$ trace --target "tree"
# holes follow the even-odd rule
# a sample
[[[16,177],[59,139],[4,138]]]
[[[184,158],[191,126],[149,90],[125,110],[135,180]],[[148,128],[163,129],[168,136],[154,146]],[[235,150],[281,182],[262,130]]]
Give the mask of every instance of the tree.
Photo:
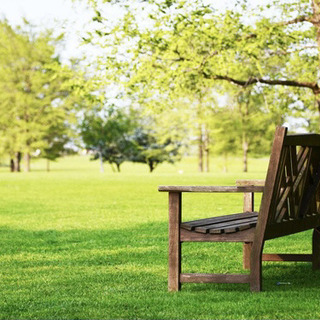
[[[93,152],[93,160],[100,159],[100,171],[103,172],[103,162],[108,162],[111,166],[115,165],[119,173],[121,164],[126,161],[145,163],[148,165],[151,173],[156,168],[158,164],[165,162],[173,163],[179,159],[179,153],[182,143],[178,140],[174,139],[175,134],[174,130],[169,134],[164,127],[154,125],[159,121],[146,116],[143,118],[137,112],[121,110],[121,108],[114,106],[106,106],[102,108],[93,108],[90,113],[86,113],[80,123],[80,131],[82,139],[86,148]]]
[[[290,95],[313,96],[320,113],[320,90],[318,84],[320,33],[319,21],[320,13],[320,0],[281,1],[270,1],[270,5],[251,8],[245,3],[236,2],[235,8],[221,13],[205,1],[198,0],[191,3],[183,1],[145,1],[135,6],[126,5],[128,10],[119,24],[105,32],[106,20],[99,10],[100,1],[94,1],[98,19],[94,19],[97,23],[97,33],[102,39],[102,43],[111,45],[113,50],[107,59],[107,65],[113,73],[123,79],[127,76],[131,88],[135,88],[143,94],[153,95],[155,86],[165,90],[185,86],[187,79],[193,79],[197,82],[207,81],[209,87],[212,81],[222,82],[226,81],[244,88],[255,86],[264,91],[267,85],[288,87],[297,91],[289,90]],[[314,106],[310,105],[305,107],[314,112]],[[245,18],[249,16],[253,17],[250,22]],[[139,23],[142,14],[144,24]],[[148,10],[143,10],[148,4]],[[123,3],[121,0],[114,3]]]
[[[217,154],[223,154],[225,161],[225,172],[228,165],[226,165],[229,154],[240,155],[242,152],[243,166],[243,172],[248,172],[248,159],[249,155],[254,156],[269,155],[273,135],[277,124],[283,122],[286,116],[280,109],[270,107],[268,101],[265,96],[251,88],[236,88],[227,84],[225,84],[231,87],[227,89],[228,94],[225,98],[225,101],[211,110],[212,115],[208,115],[208,126],[212,134],[211,145],[212,150]]]
[[[220,108],[220,110],[215,110],[215,114],[210,124],[212,133],[214,138],[211,141],[212,148],[213,152],[219,155],[222,155],[224,160],[223,171],[226,172],[228,171],[228,157],[231,155],[236,155],[239,151],[239,134],[238,130],[230,130],[230,128],[237,128],[238,118],[235,112],[230,108]]]
[[[272,138],[277,124],[283,122],[284,115],[283,117],[278,109],[271,111],[266,102],[262,94],[250,88],[241,88],[237,90],[231,89],[233,103],[235,107],[233,111],[237,121],[233,127],[238,136],[238,144],[242,146],[243,166],[243,172],[248,172],[248,154],[254,152],[257,154],[267,154],[270,150]],[[260,145],[260,149],[256,147]],[[261,148],[263,144],[265,148]]]
[[[4,152],[10,155],[11,170],[19,172],[21,155],[24,154],[26,166],[26,171],[30,171],[30,155],[38,149],[48,156],[49,150],[53,148],[53,143],[57,138],[61,143],[61,138],[64,134],[71,106],[65,102],[70,92],[66,85],[73,73],[71,69],[61,64],[55,52],[55,43],[60,41],[62,37],[54,38],[49,30],[39,34],[34,34],[27,23],[21,28],[13,29],[5,20],[0,22],[0,37],[1,41],[0,52],[0,122],[1,140]],[[58,132],[61,128],[62,132]]]
[[[160,164],[164,162],[173,163],[180,158],[179,155],[179,150],[181,146],[180,142],[171,140],[169,137],[163,140],[158,138],[155,132],[151,130],[141,128],[137,128],[135,132],[133,137],[136,147],[135,151],[131,157],[130,160],[134,162],[144,163],[148,165],[150,173]]]
[[[130,136],[134,125],[131,119],[123,112],[114,107],[109,107],[99,113],[96,109],[85,115],[83,120],[80,125],[81,136],[86,148],[94,153],[93,160],[99,159],[100,163],[100,171],[104,173],[103,162],[106,161],[111,165],[112,169],[114,163],[119,173],[120,171],[120,166],[124,161],[129,159],[132,152],[133,146]]]
[[[50,171],[50,161],[54,161],[62,155],[63,155],[66,150],[66,144],[70,141],[70,137],[68,135],[68,129],[63,122],[57,122],[56,125],[51,125],[43,139],[46,143],[46,147],[42,150],[41,154],[40,154],[42,158],[47,159],[47,171]]]

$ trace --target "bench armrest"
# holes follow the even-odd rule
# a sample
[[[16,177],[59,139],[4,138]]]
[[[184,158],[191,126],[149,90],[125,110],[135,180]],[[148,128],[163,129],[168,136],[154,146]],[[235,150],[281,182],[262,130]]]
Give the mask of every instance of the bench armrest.
[[[158,191],[165,192],[192,192],[213,193],[233,193],[240,192],[244,193],[253,192],[263,192],[264,188],[263,186],[254,186],[250,185],[248,186],[160,186],[158,187]]]
[[[246,180],[237,180],[236,183],[237,186],[264,186],[265,184],[265,180],[260,180],[256,179],[252,180],[244,179]]]

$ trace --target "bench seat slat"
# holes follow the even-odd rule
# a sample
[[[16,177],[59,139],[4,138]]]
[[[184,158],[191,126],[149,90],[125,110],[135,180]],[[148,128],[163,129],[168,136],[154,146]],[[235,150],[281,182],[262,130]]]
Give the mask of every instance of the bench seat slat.
[[[258,213],[256,212],[248,212],[246,213],[229,215],[210,218],[187,222],[182,223],[181,227],[188,230],[197,232],[202,233],[213,233],[217,234],[224,233],[230,233],[244,230],[255,226],[256,225]]]
[[[229,227],[240,224],[252,222],[256,222],[258,217],[254,216],[249,218],[243,219],[238,219],[230,221],[226,221],[217,223],[211,223],[213,224],[199,226],[194,228],[194,231],[203,232],[205,232],[205,230],[214,229],[222,229],[228,227]]]
[[[181,227],[188,230],[193,230],[197,227],[212,224],[223,222],[231,221],[249,218],[252,217],[257,217],[259,213],[255,212],[246,212],[244,213],[240,213],[223,216],[214,217],[210,218],[195,220],[181,223]]]
[[[236,232],[241,231],[255,227],[257,223],[257,221],[251,221],[253,222],[244,223],[240,223],[237,225],[224,228],[224,233],[232,233]],[[210,233],[213,233],[212,229],[211,231],[210,229]]]
[[[234,232],[247,229],[256,225],[257,221],[257,217],[252,217],[252,218],[237,220],[229,222],[216,224],[213,224],[200,227],[196,227],[194,231],[204,233],[227,233]]]

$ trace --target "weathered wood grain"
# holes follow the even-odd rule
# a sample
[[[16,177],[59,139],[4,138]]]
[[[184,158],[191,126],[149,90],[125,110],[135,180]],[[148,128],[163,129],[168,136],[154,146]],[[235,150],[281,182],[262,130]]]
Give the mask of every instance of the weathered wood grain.
[[[245,270],[249,270],[250,268],[250,259],[252,247],[252,242],[244,242],[243,245],[243,267]]]
[[[290,145],[297,146],[295,145],[302,146],[311,146],[318,147],[320,146],[320,142],[319,135],[317,134],[299,134],[295,135],[289,135],[287,136],[285,141],[285,145],[292,146]]]
[[[215,274],[193,273],[183,273],[180,277],[180,281],[183,283],[249,283],[250,279],[249,275],[245,274]]]
[[[157,191],[165,192],[163,191],[170,192],[187,192],[216,193],[234,193],[255,192],[263,192],[264,188],[263,186],[159,186]]]
[[[250,266],[250,290],[256,292],[262,290],[262,253],[264,245],[264,236],[269,218],[269,213],[272,213],[270,209],[275,206],[272,202],[275,192],[274,187],[277,187],[275,183],[279,179],[278,174],[279,166],[281,162],[282,149],[287,130],[285,127],[277,127],[273,144],[266,178],[265,189],[262,197],[259,215],[259,219],[257,224],[251,253]]]
[[[168,263],[169,266],[168,271],[168,291],[176,291],[180,290],[181,286],[179,278],[181,271],[181,251],[180,234],[181,212],[181,193],[173,192],[169,192],[169,232]]]
[[[320,215],[316,214],[312,216],[309,216],[302,218],[304,219],[286,221],[281,223],[275,223],[271,225],[269,225],[265,233],[264,239],[266,240],[273,239],[284,236],[312,229],[316,226],[320,225]]]
[[[243,245],[243,267],[246,271],[250,269],[250,258],[252,247],[252,242],[244,242]],[[243,211],[246,212],[253,212],[254,210],[254,195],[253,191],[248,193],[244,193],[243,204]],[[236,183],[237,186],[244,186],[248,185],[259,186],[264,186],[265,184],[265,180],[237,180]]]
[[[257,220],[257,216],[252,216],[254,217],[249,217],[245,219],[241,219],[229,221],[224,221],[220,223],[215,223],[207,225],[199,226],[198,226],[193,229],[197,232],[206,233],[229,233],[238,231],[237,228],[243,226],[247,226],[247,228],[254,227],[256,224]]]
[[[251,242],[253,241],[254,233],[254,228],[236,232],[237,233],[223,234],[214,234],[206,233],[204,234],[192,231],[186,230],[181,228],[180,231],[180,241],[183,242]]]
[[[265,261],[275,261],[294,262],[311,262],[312,260],[312,255],[310,254],[263,254],[262,256],[262,260]]]
[[[184,222],[181,225],[181,227],[188,230],[195,230],[196,227],[208,225],[212,224],[223,223],[230,221],[237,221],[248,218],[257,217],[259,213],[255,212],[244,212],[246,213],[241,213],[228,215],[209,218],[190,221]]]
[[[239,186],[264,186],[265,184],[265,180],[259,179],[238,179],[240,180],[236,180],[236,185]]]

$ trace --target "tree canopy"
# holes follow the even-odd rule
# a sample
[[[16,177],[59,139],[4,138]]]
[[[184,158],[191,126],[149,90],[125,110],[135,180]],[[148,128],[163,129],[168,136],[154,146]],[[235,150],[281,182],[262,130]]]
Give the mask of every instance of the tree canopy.
[[[239,1],[234,8],[221,12],[206,1],[197,0],[192,2],[180,1],[138,1],[131,5],[124,1],[114,1],[118,5],[123,3],[127,10],[120,22],[110,29],[109,20],[102,14],[106,1],[91,1],[96,7],[96,34],[100,39],[96,41],[102,44],[108,54],[106,65],[116,79],[126,83],[131,90],[135,90],[140,95],[154,96],[161,89],[167,92],[187,91],[205,86],[213,87],[215,83],[229,82],[244,88],[252,86],[264,91],[266,85],[287,87],[293,101],[303,96],[313,96],[314,104],[304,105],[305,109],[320,108],[318,79],[320,34],[318,23],[320,13],[318,0],[309,1],[303,0],[295,2],[290,1],[272,2],[268,5],[250,8],[246,1]],[[90,33],[93,43],[95,38]]]
[[[269,0],[269,4],[253,6],[250,1],[236,1],[222,9],[205,0],[186,1],[182,0],[87,0],[95,13],[88,31],[82,35],[83,43],[98,47],[102,55],[86,68],[86,77],[75,81],[73,67],[63,65],[55,51],[55,43],[61,40],[48,31],[39,34],[11,28],[5,20],[1,22],[0,38],[3,44],[0,48],[0,96],[1,100],[0,130],[7,132],[2,138],[2,150],[10,155],[14,167],[18,167],[22,153],[27,158],[37,150],[48,159],[55,159],[68,141],[71,118],[79,117],[71,126],[74,132],[80,131],[84,144],[101,160],[119,166],[126,160],[148,163],[151,172],[159,161],[175,161],[185,143],[198,145],[198,170],[209,170],[209,159],[212,152],[227,155],[232,151],[243,155],[243,168],[246,172],[248,155],[268,153],[271,133],[276,126],[287,122],[307,131],[319,131],[320,107],[319,67],[320,63],[320,0],[278,1]],[[98,97],[104,104],[105,117],[95,108],[94,101]],[[116,7],[120,10],[122,17],[111,17],[109,11]],[[110,98],[110,92],[114,93],[114,98]],[[88,85],[92,80],[95,86]]]
[[[50,31],[36,34],[26,29],[27,25],[22,28],[13,29],[5,19],[0,24],[0,37],[1,41],[0,52],[0,124],[2,152],[9,154],[11,158],[11,170],[20,170],[21,155],[24,154],[26,161],[26,171],[30,170],[30,155],[37,152],[47,159],[53,160],[60,154],[68,140],[68,129],[71,118],[72,104],[67,102],[71,92],[69,82],[75,74],[69,66],[62,65],[55,51],[55,44],[60,41],[61,37],[55,38]]]
[[[268,5],[251,7],[248,1],[237,1],[228,9],[222,10],[215,8],[214,3],[200,0],[191,2],[178,0],[174,1],[98,1],[89,1],[95,9],[96,14],[93,18],[95,31],[87,34],[85,41],[103,48],[105,58],[100,60],[100,66],[105,72],[106,82],[121,84],[130,98],[146,108],[155,112],[171,112],[176,109],[179,101],[181,114],[186,112],[192,119],[189,134],[198,136],[199,154],[199,169],[203,167],[201,158],[205,153],[209,158],[209,150],[221,150],[212,144],[219,140],[211,135],[218,133],[210,124],[209,118],[219,118],[222,109],[218,107],[220,99],[225,96],[233,96],[223,110],[227,111],[231,108],[238,111],[238,125],[233,124],[233,130],[239,138],[236,143],[242,146],[244,160],[249,152],[266,152],[267,146],[262,150],[264,136],[258,142],[256,132],[263,132],[262,127],[267,126],[272,131],[275,126],[295,118],[305,130],[319,131],[320,101],[320,93],[318,85],[319,51],[319,1],[271,1]],[[123,17],[115,22],[108,19],[105,9],[113,5],[122,7]],[[224,115],[220,120],[227,119]]]

